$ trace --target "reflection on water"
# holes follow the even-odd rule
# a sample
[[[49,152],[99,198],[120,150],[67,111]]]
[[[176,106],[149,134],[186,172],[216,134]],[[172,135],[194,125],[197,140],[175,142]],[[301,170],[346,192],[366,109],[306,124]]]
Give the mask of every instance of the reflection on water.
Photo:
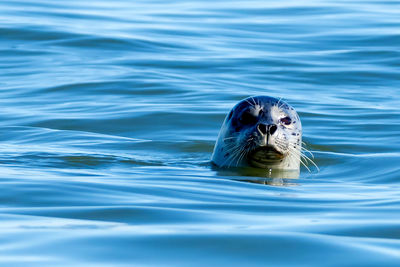
[[[223,0],[219,1],[104,1],[2,0],[0,4],[0,190],[0,265],[5,266],[220,266],[298,266],[397,266],[400,260],[400,146],[398,139],[400,128],[400,56],[399,45],[400,7],[398,1],[260,1]],[[251,95],[266,95],[283,99],[295,107],[302,121],[303,136],[320,170],[309,164],[311,173],[303,166],[299,174],[256,169],[216,169],[210,165],[210,158],[221,124],[230,108],[240,100]]]
[[[252,177],[241,180],[237,180],[240,181],[254,183],[262,184],[272,186],[297,186],[299,185],[295,180],[291,180],[294,178],[284,178],[280,177],[270,178],[259,178],[261,177],[255,178],[250,178]]]
[[[218,176],[227,176],[233,179],[241,181],[256,182],[261,184],[265,184],[279,186],[277,185],[283,186],[287,185],[289,186],[296,185],[295,179],[299,178],[300,171],[294,170],[272,169],[252,168],[253,167],[220,168],[213,165],[212,168],[216,172]],[[243,177],[247,177],[244,180]]]

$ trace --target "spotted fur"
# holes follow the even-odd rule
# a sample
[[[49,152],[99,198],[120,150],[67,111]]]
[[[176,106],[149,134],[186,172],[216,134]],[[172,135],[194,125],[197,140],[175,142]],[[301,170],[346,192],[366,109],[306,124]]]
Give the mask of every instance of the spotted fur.
[[[221,129],[213,151],[212,162],[220,167],[238,167],[249,166],[268,169],[295,170],[299,170],[301,161],[302,129],[300,118],[294,108],[280,99],[266,96],[256,96],[247,98],[241,101],[233,107],[226,117]]]

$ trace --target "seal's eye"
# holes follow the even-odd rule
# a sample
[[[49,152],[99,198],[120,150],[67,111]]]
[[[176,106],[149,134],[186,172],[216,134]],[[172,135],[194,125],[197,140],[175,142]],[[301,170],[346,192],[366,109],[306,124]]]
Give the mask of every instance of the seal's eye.
[[[244,124],[255,124],[257,121],[257,117],[256,117],[252,114],[249,112],[244,112],[241,117],[240,120],[241,123]]]
[[[280,119],[280,122],[285,125],[290,125],[292,121],[290,117],[286,116],[288,117],[283,117],[285,118]]]

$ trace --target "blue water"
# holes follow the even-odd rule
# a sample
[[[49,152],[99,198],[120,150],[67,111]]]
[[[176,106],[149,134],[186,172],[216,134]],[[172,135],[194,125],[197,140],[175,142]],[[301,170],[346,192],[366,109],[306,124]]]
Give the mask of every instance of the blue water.
[[[329,1],[182,1],[178,0],[96,1],[2,0],[0,7],[0,266],[340,266],[400,266],[400,1],[349,0]],[[299,179],[269,179],[261,173],[251,174],[214,169],[209,161],[219,129],[226,114],[237,101],[252,94],[281,97],[296,108],[302,120],[305,141],[321,171],[310,165],[311,173],[303,167]]]

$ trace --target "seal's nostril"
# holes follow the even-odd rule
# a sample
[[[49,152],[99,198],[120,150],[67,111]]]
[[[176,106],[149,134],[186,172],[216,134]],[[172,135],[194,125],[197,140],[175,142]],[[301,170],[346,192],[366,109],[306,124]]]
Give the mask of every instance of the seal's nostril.
[[[276,132],[277,128],[277,126],[273,124],[274,125],[269,125],[268,129],[269,127],[269,134],[272,135]]]
[[[257,127],[259,132],[263,135],[266,135],[268,131],[267,125],[260,123]]]
[[[263,135],[268,135],[266,134],[272,135],[276,132],[277,128],[277,126],[275,124],[267,125],[261,123],[259,124],[258,124],[257,128],[259,132]]]

